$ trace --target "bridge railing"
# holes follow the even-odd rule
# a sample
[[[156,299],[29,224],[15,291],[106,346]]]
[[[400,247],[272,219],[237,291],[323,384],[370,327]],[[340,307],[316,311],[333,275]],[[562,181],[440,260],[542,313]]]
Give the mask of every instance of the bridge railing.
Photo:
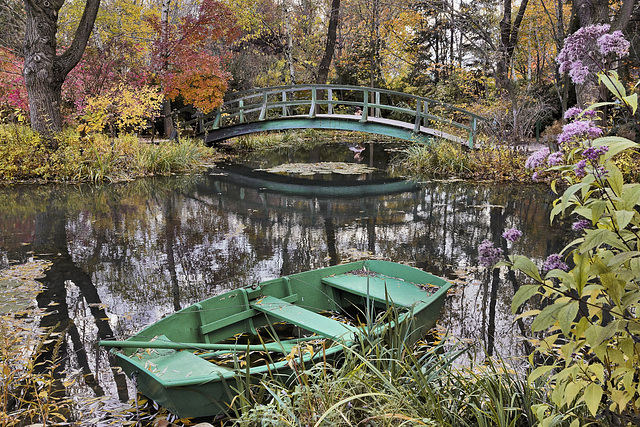
[[[188,125],[197,125],[199,133],[244,123],[283,118],[301,116],[312,118],[319,115],[342,116],[351,116],[361,122],[374,121],[378,119],[387,119],[411,124],[415,133],[419,133],[422,127],[433,128],[454,134],[464,133],[470,147],[474,145],[477,136],[478,122],[485,119],[473,113],[436,100],[389,90],[354,86],[322,85],[306,85],[284,86],[246,90],[227,95],[222,106],[210,114],[200,116],[186,123]]]

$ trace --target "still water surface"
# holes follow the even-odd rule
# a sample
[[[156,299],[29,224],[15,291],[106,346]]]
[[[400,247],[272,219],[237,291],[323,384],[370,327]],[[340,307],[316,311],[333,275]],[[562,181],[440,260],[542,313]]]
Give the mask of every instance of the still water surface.
[[[34,259],[50,260],[53,264],[42,281],[46,287],[36,302],[54,315],[45,316],[40,323],[65,330],[68,367],[81,373],[94,393],[117,393],[113,381],[124,381],[109,370],[106,352],[96,347],[97,340],[114,337],[120,339],[174,311],[225,290],[284,275],[363,258],[379,258],[414,265],[457,283],[447,301],[439,324],[457,338],[478,344],[478,354],[523,355],[521,333],[509,310],[514,287],[508,280],[492,280],[487,269],[477,267],[477,246],[485,239],[491,239],[510,253],[526,254],[540,264],[547,254],[558,252],[569,239],[561,228],[548,226],[551,194],[546,186],[524,186],[462,182],[401,183],[380,174],[287,177],[283,180],[250,169],[289,162],[353,161],[353,152],[344,145],[334,144],[310,150],[283,150],[243,159],[243,165],[211,170],[202,175],[152,178],[111,185],[23,185],[0,188],[0,268]],[[384,169],[388,157],[368,147],[363,154],[366,163]],[[514,227],[523,231],[525,237],[509,248],[500,236],[505,229]]]

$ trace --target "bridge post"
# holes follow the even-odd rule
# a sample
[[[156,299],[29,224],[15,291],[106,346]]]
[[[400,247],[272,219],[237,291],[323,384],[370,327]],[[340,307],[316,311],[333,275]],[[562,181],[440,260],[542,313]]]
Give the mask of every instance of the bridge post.
[[[263,90],[263,101],[259,118],[260,121],[264,121],[266,119],[267,111],[267,101],[268,95],[267,90]]]
[[[471,116],[471,122],[469,138],[469,148],[472,149],[474,145],[476,137],[477,129],[477,119],[475,116]]]
[[[239,117],[240,123],[244,123],[245,122],[244,115],[244,101],[245,100],[241,99],[239,101]]]
[[[422,100],[420,99],[416,99],[416,113],[414,123],[414,128],[413,132],[415,133],[419,133],[422,120],[421,109],[422,104]]]
[[[282,116],[284,117],[288,115],[287,107],[288,106],[284,105],[282,107]],[[282,102],[286,104],[287,100],[286,90],[283,90],[282,93]]]
[[[317,94],[316,87],[312,85],[311,90],[311,104],[309,113],[308,117],[312,118],[316,117],[316,110]]]
[[[429,120],[427,116],[429,113],[429,102],[426,100],[424,100],[423,117],[423,124],[425,127],[429,127]]]
[[[377,91],[375,93],[375,101],[376,105],[380,105],[380,93],[381,92]],[[380,118],[381,116],[381,109],[378,107],[376,107],[375,110],[375,116],[376,118]]]
[[[368,89],[364,88],[363,91],[363,103],[362,114],[360,120],[361,124],[367,121],[369,104],[368,99],[368,93],[369,93]]]
[[[216,114],[212,128],[214,129],[218,129],[220,127],[222,106],[221,106],[216,109]]]
[[[333,110],[332,95],[332,88],[329,88],[327,92],[328,94],[328,114],[333,114]]]

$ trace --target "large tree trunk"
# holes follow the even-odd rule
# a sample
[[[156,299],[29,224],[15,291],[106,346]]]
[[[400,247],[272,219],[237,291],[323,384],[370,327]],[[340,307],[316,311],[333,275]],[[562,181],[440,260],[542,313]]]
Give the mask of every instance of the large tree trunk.
[[[339,21],[340,0],[332,0],[329,22],[328,24],[327,37],[324,54],[319,64],[316,82],[318,84],[324,84],[328,82],[328,76],[330,67],[334,54],[337,36],[337,29]]]
[[[510,92],[512,88],[512,83],[509,77],[509,70],[515,49],[517,45],[519,29],[521,24],[528,4],[528,0],[522,0],[515,20],[516,21],[512,22],[512,9],[511,0],[504,0],[503,15],[500,24],[500,33],[499,56],[496,68],[496,83],[500,91],[505,90]]]
[[[608,12],[608,0],[575,0],[572,4],[579,23],[580,28],[595,24],[608,23],[609,21],[607,14]],[[600,92],[596,76],[590,72],[584,83],[576,84],[576,95],[578,103],[583,109],[589,105],[598,101]]]
[[[79,23],[72,43],[62,55],[56,56],[56,38],[58,14],[65,0],[46,0],[40,3],[35,0],[24,0],[26,17],[24,54],[25,58],[23,73],[29,99],[30,116],[32,128],[42,134],[49,142],[52,148],[58,148],[53,135],[62,130],[61,103],[61,91],[62,85],[68,73],[75,67],[82,57],[100,5],[100,0],[87,0],[82,18]]]

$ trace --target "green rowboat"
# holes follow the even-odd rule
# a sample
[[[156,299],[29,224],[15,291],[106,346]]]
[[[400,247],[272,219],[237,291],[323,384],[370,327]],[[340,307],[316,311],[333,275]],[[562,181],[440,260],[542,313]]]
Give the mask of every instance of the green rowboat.
[[[228,413],[241,381],[258,380],[264,376],[286,379],[291,375],[293,362],[307,366],[325,360],[333,360],[347,347],[353,346],[361,332],[375,335],[390,327],[410,345],[435,325],[451,283],[416,268],[386,261],[366,260],[299,273],[263,282],[256,286],[237,289],[220,294],[176,312],[151,325],[124,341],[101,341],[99,345],[120,348],[113,351],[118,365],[135,380],[139,391],[180,417],[214,416]],[[377,313],[388,312],[391,306],[399,313],[390,324],[371,322]]]

